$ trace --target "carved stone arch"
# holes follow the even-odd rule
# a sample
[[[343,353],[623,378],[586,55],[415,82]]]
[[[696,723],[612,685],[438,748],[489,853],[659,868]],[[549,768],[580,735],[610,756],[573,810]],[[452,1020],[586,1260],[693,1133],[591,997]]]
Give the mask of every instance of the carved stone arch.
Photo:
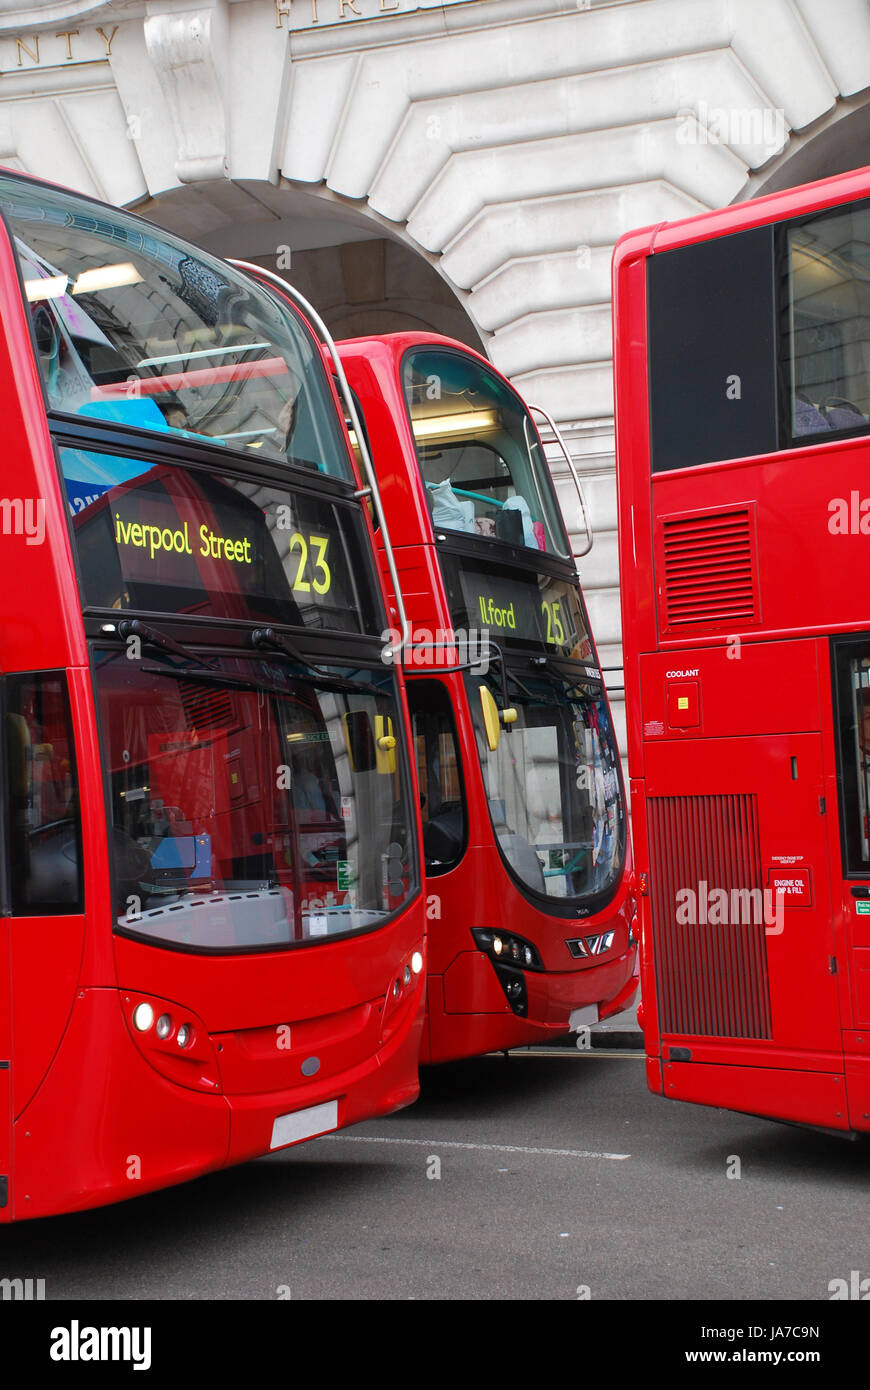
[[[415,246],[403,231],[374,214],[365,204],[351,205],[326,191],[252,180],[234,182],[215,178],[173,188],[137,205],[135,211],[220,256],[250,260],[284,276],[313,303],[335,337],[413,330],[444,333],[482,352],[484,344],[459,295],[438,269],[438,258]]]
[[[870,164],[870,87],[849,101],[842,101],[819,122],[791,138],[787,146],[779,156],[749,178],[740,195],[740,200],[752,198],[810,182]]]

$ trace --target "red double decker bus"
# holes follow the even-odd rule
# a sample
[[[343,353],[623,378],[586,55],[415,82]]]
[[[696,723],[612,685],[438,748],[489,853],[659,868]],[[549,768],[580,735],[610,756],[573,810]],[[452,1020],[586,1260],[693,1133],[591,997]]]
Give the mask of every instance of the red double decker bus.
[[[407,1104],[418,1095],[417,1062],[424,1004],[424,917],[415,798],[400,669],[381,659],[386,615],[360,482],[319,343],[304,315],[256,280],[134,217],[29,179],[0,174],[0,396],[6,433],[0,518],[0,741],[0,1220],[41,1216],[118,1200],[267,1152]]]
[[[429,927],[427,1022],[420,1060],[433,1064],[551,1038],[588,1025],[626,1007],[635,993],[637,963],[621,770],[608,702],[569,541],[533,415],[510,384],[484,358],[457,342],[428,333],[400,333],[337,344],[370,444],[408,610],[411,638],[403,654],[420,791]]]
[[[648,895],[642,898],[643,1017],[650,1088],[666,1096],[842,1131],[870,1130],[870,609],[859,583],[870,543],[870,491],[862,472],[870,456],[870,168],[622,238],[613,261],[620,542],[633,820],[638,872],[648,876]]]

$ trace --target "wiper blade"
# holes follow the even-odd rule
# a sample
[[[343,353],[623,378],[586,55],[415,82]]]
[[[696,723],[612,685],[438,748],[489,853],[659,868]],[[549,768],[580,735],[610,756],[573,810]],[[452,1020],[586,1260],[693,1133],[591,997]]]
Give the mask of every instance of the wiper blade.
[[[253,675],[249,677],[227,673],[215,668],[191,667],[156,666],[141,668],[145,674],[168,675],[181,680],[188,679],[220,686],[228,686],[255,691],[265,691],[281,696],[295,698],[295,692],[291,689]],[[371,697],[378,693],[374,688],[350,681],[344,682],[337,678],[315,676],[309,677],[294,676],[290,678],[316,688],[325,688],[350,693],[361,692]]]
[[[180,680],[189,680],[216,685],[222,687],[231,687],[254,691],[263,691],[287,697],[292,696],[294,692],[284,687],[273,684],[253,676],[247,677],[224,673],[213,668],[189,667],[184,669],[170,666],[160,667],[145,666],[141,668],[144,674],[170,676]]]
[[[330,689],[351,693],[355,692],[370,695],[374,692],[371,686],[345,678],[335,676],[309,661],[290,640],[274,632],[273,628],[258,628],[251,633],[251,642],[254,647],[267,648],[297,663],[313,675],[315,685]]]
[[[181,657],[189,661],[201,662],[202,658],[181,644],[176,642],[162,633],[137,619],[122,619],[117,626],[118,637],[126,641],[129,637],[134,636],[144,643],[155,646]]]

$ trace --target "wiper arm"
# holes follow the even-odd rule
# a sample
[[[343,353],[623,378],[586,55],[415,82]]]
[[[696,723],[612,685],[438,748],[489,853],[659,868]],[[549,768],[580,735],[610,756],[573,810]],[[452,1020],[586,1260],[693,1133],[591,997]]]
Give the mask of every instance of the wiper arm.
[[[166,650],[189,661],[200,662],[202,658],[184,646],[137,619],[122,619],[117,626],[117,631],[120,638],[126,641],[129,637],[134,636],[144,643]]]
[[[334,676],[308,660],[290,640],[279,635],[271,628],[257,628],[251,634],[251,642],[254,647],[270,649],[297,663],[313,675],[314,683],[325,688],[351,693],[356,692],[370,695],[374,693],[371,686],[348,679]]]

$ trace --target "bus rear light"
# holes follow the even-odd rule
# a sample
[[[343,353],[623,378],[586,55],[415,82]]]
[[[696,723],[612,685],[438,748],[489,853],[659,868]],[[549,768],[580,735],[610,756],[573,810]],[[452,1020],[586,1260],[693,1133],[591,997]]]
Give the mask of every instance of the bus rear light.
[[[131,1035],[145,1058],[156,1070],[175,1083],[196,1090],[215,1094],[221,1090],[216,1054],[204,1024],[187,1010],[183,1011],[163,1000],[123,994],[122,1005]],[[183,1021],[176,1026],[179,1016]]]

